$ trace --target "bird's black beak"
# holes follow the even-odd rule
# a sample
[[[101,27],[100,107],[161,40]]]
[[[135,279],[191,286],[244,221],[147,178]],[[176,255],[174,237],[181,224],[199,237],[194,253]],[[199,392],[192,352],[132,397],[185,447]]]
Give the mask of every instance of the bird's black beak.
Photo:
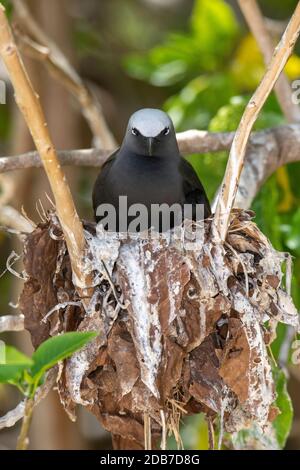
[[[153,156],[153,151],[154,139],[153,137],[149,137],[147,140],[148,148],[148,152],[149,156]]]

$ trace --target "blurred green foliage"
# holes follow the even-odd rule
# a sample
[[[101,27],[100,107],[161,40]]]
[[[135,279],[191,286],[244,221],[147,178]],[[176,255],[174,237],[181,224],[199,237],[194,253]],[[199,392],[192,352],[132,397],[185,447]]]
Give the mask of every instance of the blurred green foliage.
[[[143,56],[136,54],[128,56],[124,63],[127,71],[132,77],[140,79],[158,87],[167,87],[169,96],[164,105],[165,109],[171,116],[178,131],[194,128],[206,129],[217,132],[234,131],[237,127],[250,96],[257,86],[265,70],[262,57],[253,37],[242,29],[231,7],[224,0],[196,0],[187,31],[169,33],[163,41]],[[277,249],[283,251],[288,251],[294,256],[300,256],[300,211],[299,207],[300,193],[299,181],[300,175],[300,163],[296,163],[287,168],[282,168],[263,185],[252,206],[256,214],[256,222]],[[261,439],[269,447],[273,445],[282,448],[289,433],[292,420],[292,408],[286,389],[286,380],[282,371],[274,367],[274,375],[278,397],[276,403],[281,412],[273,424],[274,435],[273,442],[266,442],[266,438],[257,428],[243,431],[235,436],[235,443],[238,447],[243,443]],[[188,157],[206,187],[208,196],[212,199],[223,178],[228,156],[227,151],[212,154],[196,155]],[[207,442],[207,428],[202,415],[187,419],[186,426],[182,431],[184,443],[187,448],[203,448],[203,441]],[[255,131],[283,124],[285,120],[273,93],[268,99],[255,125]],[[284,69],[291,80],[300,77],[300,57],[293,55]],[[299,285],[300,281],[300,262],[296,261],[294,268],[292,291],[296,305],[300,307]],[[285,336],[286,328],[281,325],[278,329],[278,337],[272,348],[275,360],[278,356],[281,344]],[[290,1],[280,8],[288,18],[291,14],[296,2]],[[273,11],[269,2],[266,6]]]
[[[1,0],[2,5],[3,5],[6,10],[7,15],[10,16],[12,12],[12,5],[11,0]]]
[[[129,73],[136,78],[146,80],[157,86],[167,86],[179,83],[184,83],[188,79],[198,76],[199,72],[213,72],[225,65],[236,39],[239,27],[230,8],[221,0],[202,0],[196,2],[190,21],[189,28],[186,33],[170,33],[163,43],[152,49],[146,57],[132,55],[126,59],[125,64]]]
[[[275,379],[277,397],[275,405],[281,412],[272,423],[276,438],[280,448],[284,448],[287,439],[289,435],[292,423],[293,417],[293,409],[291,400],[287,391],[287,380],[285,374],[282,370],[276,368],[272,371]]]

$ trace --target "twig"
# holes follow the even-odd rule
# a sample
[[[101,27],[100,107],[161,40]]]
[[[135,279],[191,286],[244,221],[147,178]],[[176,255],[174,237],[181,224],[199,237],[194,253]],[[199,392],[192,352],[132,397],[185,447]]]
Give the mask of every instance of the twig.
[[[12,332],[23,331],[24,329],[24,315],[8,315],[6,316],[1,316],[0,319],[0,333],[8,332]]]
[[[151,450],[152,444],[151,425],[151,418],[149,414],[148,413],[144,413],[144,446],[145,450]]]
[[[234,133],[211,133],[207,131],[191,130],[177,134],[177,138],[180,150],[183,155],[187,154],[213,152],[225,150],[229,150],[234,137]],[[62,151],[57,152],[61,165],[65,166],[69,165],[98,167],[102,166],[115,149],[112,147],[105,150],[99,149],[89,149]],[[4,173],[21,169],[35,168],[39,168],[43,166],[39,153],[34,151],[28,153],[16,156],[5,156],[0,158],[0,173]]]
[[[20,433],[18,438],[16,450],[27,450],[29,444],[29,440],[28,435],[32,418],[33,409],[34,405],[34,400],[32,399],[26,399],[25,401],[24,414]]]
[[[104,151],[97,149],[84,149],[82,150],[58,151],[57,154],[61,165],[66,166],[70,165],[81,166],[101,167],[107,159],[111,153],[111,151]],[[16,156],[6,156],[0,158],[0,173],[4,173],[17,170],[24,169],[39,168],[43,167],[43,163],[38,152],[34,151]]]
[[[19,28],[15,28],[18,41],[24,52],[32,57],[41,61],[47,68],[54,78],[60,82],[75,98],[79,102],[81,110],[89,125],[94,137],[96,147],[107,148],[112,148],[116,147],[116,143],[105,121],[99,101],[94,97],[92,92],[86,87],[81,78],[54,41],[45,34],[33,17],[27,6],[23,0],[13,0],[15,14],[19,24],[23,26],[28,35],[24,34]]]
[[[24,400],[18,404],[15,409],[12,410],[7,413],[4,416],[0,417],[0,430],[5,428],[9,428],[15,426],[16,423],[22,419],[24,415],[25,405],[25,400]]]
[[[266,66],[268,66],[272,58],[274,48],[273,39],[269,33],[267,25],[261,12],[256,0],[238,0],[240,8],[250,28],[263,55]],[[283,71],[274,87],[274,88],[278,101],[283,112],[288,121],[291,122],[300,121],[300,110],[299,106],[293,103],[291,94],[292,94],[290,85],[287,77]]]
[[[167,431],[166,420],[164,410],[160,410],[161,422],[162,430],[161,447],[160,445],[161,450],[166,450],[167,448]]]
[[[214,450],[215,448],[215,436],[213,423],[213,419],[210,416],[206,417],[206,418],[208,429],[209,451],[210,450]]]
[[[272,60],[260,84],[252,97],[245,110],[233,141],[225,174],[220,193],[214,218],[213,231],[215,238],[224,241],[226,237],[230,214],[236,195],[240,177],[244,164],[245,158],[246,146],[253,126],[261,109],[284,67],[294,47],[300,31],[300,3],[298,3],[294,13],[282,38],[274,53]]]
[[[196,153],[216,152],[229,149],[233,141],[235,134],[234,132],[224,133],[214,133],[206,131],[200,130],[189,130],[177,134],[177,139],[180,150],[182,154],[186,155]]]
[[[81,268],[85,247],[85,241],[83,228],[75,207],[70,190],[60,164],[46,124],[44,114],[37,94],[35,93],[29,78],[26,72],[12,35],[5,13],[4,7],[0,3],[0,53],[6,66],[12,81],[15,91],[15,95],[16,101],[25,118],[38,151],[40,155],[52,189],[60,222],[64,233],[76,282],[79,288],[83,289],[88,283]]]
[[[69,306],[79,307],[81,306],[81,302],[67,301],[69,302],[60,303],[58,304],[54,307],[44,316],[40,322],[41,324],[43,323],[47,323],[47,322],[52,314],[56,312],[60,310],[60,309],[64,309]]]
[[[245,165],[243,169],[235,202],[236,207],[247,209],[251,206],[252,201],[265,180],[282,165],[293,162],[300,161],[300,127],[297,123],[292,125],[286,125],[251,134],[245,157]],[[180,149],[182,154],[213,152],[229,150],[234,137],[234,133],[213,133],[194,130],[184,132],[177,135]],[[89,149],[79,150],[57,151],[61,166],[69,166],[101,167],[112,152],[111,150]],[[38,152],[30,152],[19,156],[9,156],[0,158],[0,174],[21,169],[41,168],[43,164]]]
[[[20,233],[30,233],[35,229],[35,225],[28,220],[21,214],[17,210],[10,206],[0,206],[0,220],[3,225],[7,227],[11,228]],[[1,226],[0,229],[1,231]]]

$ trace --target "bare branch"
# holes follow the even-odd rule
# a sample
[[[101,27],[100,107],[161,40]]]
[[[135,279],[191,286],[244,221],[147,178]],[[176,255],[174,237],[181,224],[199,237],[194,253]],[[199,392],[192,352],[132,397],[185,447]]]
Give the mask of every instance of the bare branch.
[[[16,450],[27,450],[29,445],[29,438],[28,436],[31,423],[34,405],[34,401],[30,398],[26,398],[25,400],[24,415],[22,422],[21,430],[19,435],[18,437]]]
[[[177,139],[180,151],[184,155],[198,153],[215,152],[225,150],[229,150],[234,138],[235,132],[223,133],[213,133],[203,130],[189,130],[177,134]]]
[[[270,65],[274,49],[273,39],[269,33],[267,26],[257,3],[256,0],[239,0],[239,6],[250,28],[263,55],[266,66]],[[290,122],[300,121],[300,110],[299,106],[293,103],[291,95],[292,93],[288,79],[284,72],[282,72],[275,85],[274,89],[281,108],[287,120]]]
[[[23,331],[24,329],[24,315],[9,315],[7,316],[1,316],[0,319],[0,333],[8,332],[12,332]]]
[[[1,224],[16,231],[23,233],[31,233],[36,226],[32,223],[21,214],[17,210],[10,206],[0,206],[0,220]]]
[[[245,158],[245,165],[243,169],[234,206],[246,209],[250,207],[252,202],[258,191],[266,179],[281,166],[285,164],[300,161],[300,125],[294,124],[279,127],[251,134]],[[183,154],[214,152],[225,150],[229,150],[235,133],[212,133],[204,131],[191,130],[177,135],[180,149]],[[87,149],[83,150],[58,151],[58,157],[62,166],[69,166],[101,167],[111,153],[111,150]],[[23,169],[36,168],[41,168],[43,164],[37,152],[30,152],[19,156],[4,157],[0,158],[0,173]]]
[[[0,430],[5,428],[9,428],[14,426],[16,423],[22,419],[24,415],[25,405],[25,401],[21,401],[14,410],[9,411],[7,414],[2,417],[0,417]]]
[[[229,150],[234,137],[234,133],[211,133],[207,131],[191,130],[177,134],[177,138],[180,150],[184,154],[202,153]],[[90,149],[63,151],[57,151],[61,165],[66,166],[71,165],[93,167],[101,167],[112,153],[116,149],[113,148],[105,150],[95,149]],[[0,174],[21,169],[38,168],[43,166],[40,158],[38,152],[33,151],[17,156],[7,156],[0,158]]]
[[[97,149],[82,149],[84,150],[57,151],[61,166],[74,166],[101,167],[108,158],[112,151],[108,151]],[[9,156],[0,158],[0,173],[4,173],[21,169],[40,168],[44,166],[38,152],[33,151],[17,156]]]
[[[272,60],[260,84],[252,97],[245,110],[233,141],[227,166],[216,209],[214,220],[214,233],[216,237],[220,237],[221,241],[225,240],[229,221],[230,213],[234,203],[242,170],[244,165],[246,148],[249,137],[253,126],[261,109],[284,67],[294,47],[300,31],[300,3],[298,3],[294,13],[284,34],[279,44],[275,50]]]
[[[16,101],[26,121],[38,151],[40,155],[54,195],[58,215],[64,234],[72,264],[72,268],[80,289],[90,284],[89,283],[81,268],[85,247],[85,239],[82,224],[78,216],[72,197],[71,192],[61,167],[52,141],[50,136],[38,95],[35,92],[28,76],[21,58],[19,54],[10,29],[3,6],[0,3],[0,53],[10,75],[14,88]]]
[[[277,169],[286,164],[294,162],[300,161],[300,125],[287,125],[261,132],[252,134],[247,149],[244,167],[242,171],[235,203],[235,207],[246,209],[250,207],[252,202],[260,188],[268,177],[272,175]]]
[[[41,61],[56,80],[58,80],[75,98],[79,102],[81,111],[86,119],[94,136],[95,146],[101,148],[114,148],[117,144],[108,127],[104,118],[100,103],[86,86],[81,78],[54,41],[45,34],[31,14],[26,4],[23,0],[13,0],[15,14],[18,21],[18,27],[14,28],[18,42],[23,51],[33,58]],[[21,25],[25,32],[20,29]]]

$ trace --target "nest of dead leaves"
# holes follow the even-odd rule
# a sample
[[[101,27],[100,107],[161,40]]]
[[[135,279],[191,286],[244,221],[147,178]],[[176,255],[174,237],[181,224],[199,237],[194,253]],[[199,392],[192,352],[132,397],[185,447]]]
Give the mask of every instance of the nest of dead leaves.
[[[41,224],[27,237],[24,248],[24,261],[27,278],[20,300],[20,306],[25,318],[25,327],[30,333],[35,348],[48,337],[67,331],[97,330],[100,334],[94,341],[61,365],[57,384],[61,402],[71,419],[75,420],[75,410],[77,403],[87,407],[112,434],[115,448],[141,448],[161,445],[164,449],[167,433],[173,433],[180,448],[179,423],[183,415],[204,412],[210,423],[219,422],[225,431],[234,432],[248,427],[254,422],[263,429],[275,418],[277,411],[273,404],[276,399],[268,348],[274,338],[277,321],[298,327],[298,314],[284,286],[283,265],[286,261],[286,255],[275,251],[271,244],[252,221],[250,212],[234,211],[232,215],[226,245],[215,244],[209,237],[211,221],[205,221],[205,242],[200,249],[187,251],[175,243],[162,240],[141,240],[121,241],[114,237],[96,237],[94,225],[86,224],[88,247],[84,269],[93,275],[93,294],[86,312],[74,287],[69,258],[62,232],[55,214],[50,214],[47,223]]]

